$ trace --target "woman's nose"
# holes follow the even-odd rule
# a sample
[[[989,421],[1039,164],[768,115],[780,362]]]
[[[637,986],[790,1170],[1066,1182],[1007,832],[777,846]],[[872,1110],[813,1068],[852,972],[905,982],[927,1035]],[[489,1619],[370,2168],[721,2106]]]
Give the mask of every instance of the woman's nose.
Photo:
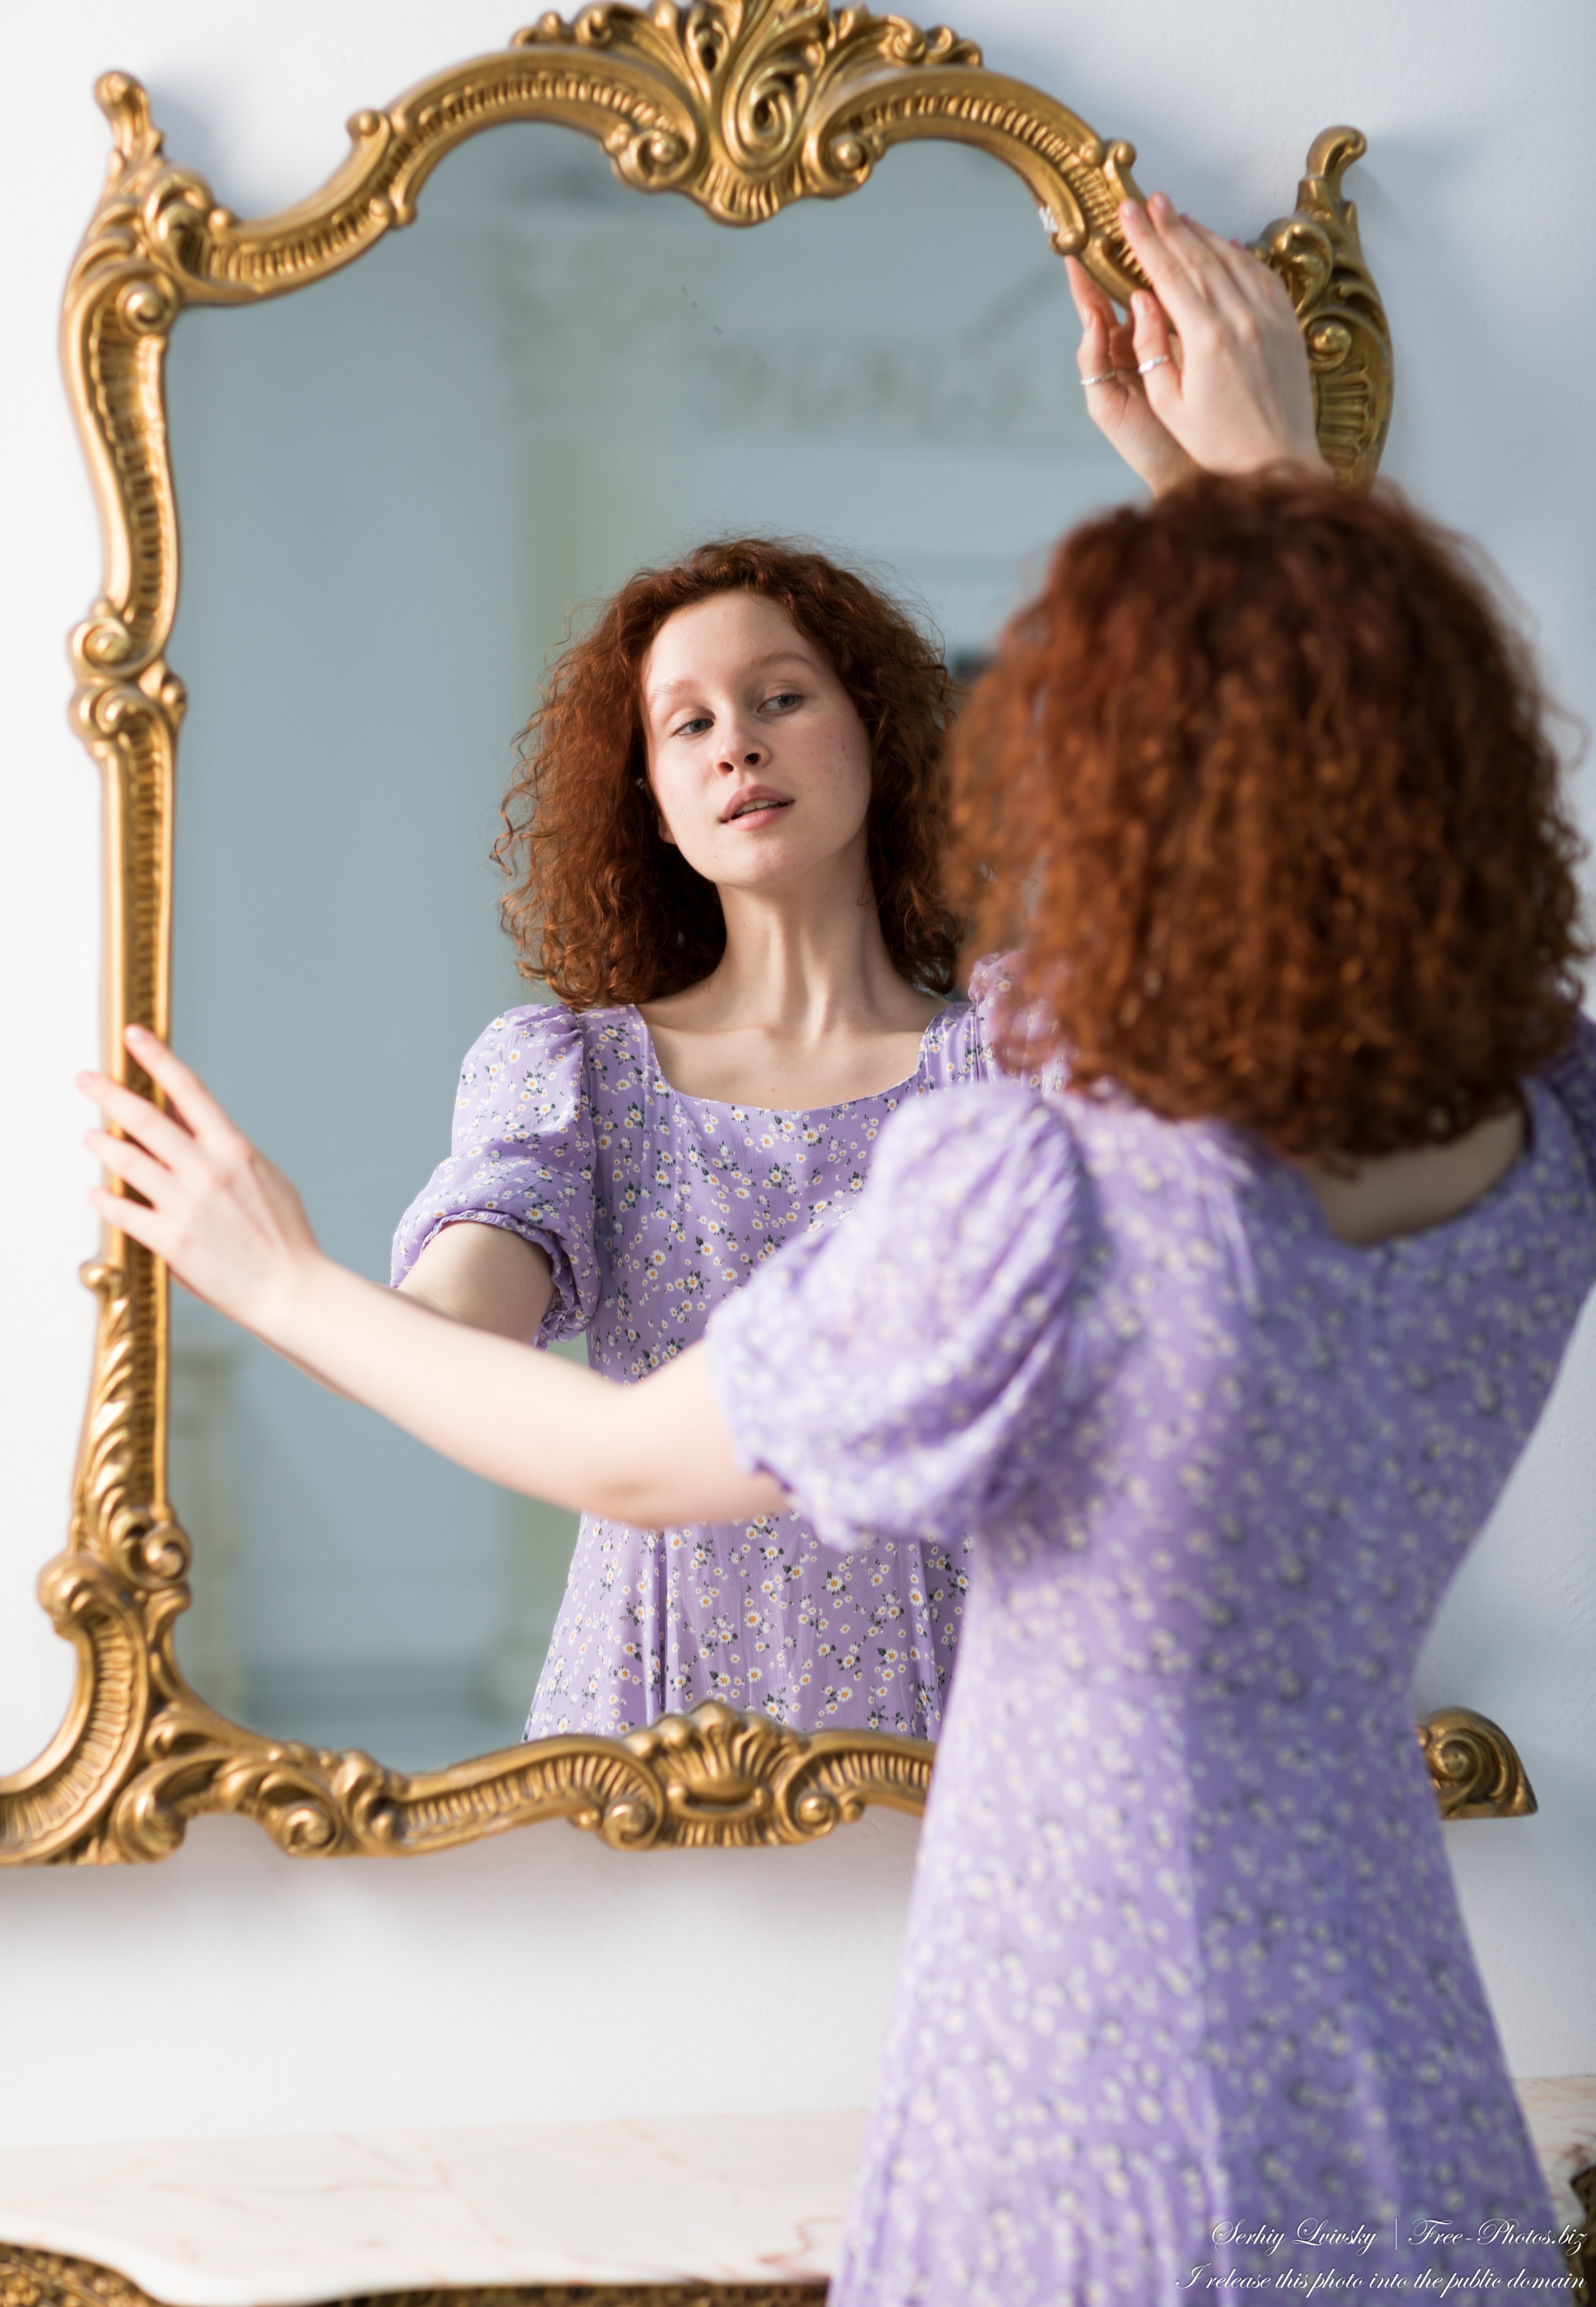
[[[768,749],[756,737],[744,733],[734,737],[722,752],[717,765],[723,772],[729,774],[759,768],[768,757]]]

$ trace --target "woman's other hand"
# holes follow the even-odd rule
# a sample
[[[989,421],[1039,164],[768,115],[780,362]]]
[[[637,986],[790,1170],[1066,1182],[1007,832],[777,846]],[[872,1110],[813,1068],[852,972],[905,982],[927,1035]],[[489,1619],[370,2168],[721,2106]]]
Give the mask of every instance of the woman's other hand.
[[[193,1073],[152,1033],[131,1025],[124,1035],[129,1051],[168,1097],[173,1111],[167,1113],[102,1073],[82,1073],[77,1085],[124,1135],[102,1128],[88,1132],[85,1142],[106,1169],[136,1191],[142,1202],[98,1188],[90,1196],[105,1221],[163,1259],[193,1293],[253,1331],[269,1332],[275,1303],[323,1261],[295,1188],[240,1132]]]
[[[1103,433],[1157,494],[1197,470],[1240,475],[1285,463],[1329,476],[1317,441],[1306,349],[1291,299],[1279,276],[1248,252],[1179,213],[1162,193],[1142,208],[1125,202],[1119,212],[1127,241],[1155,291],[1135,292],[1128,327],[1075,260],[1068,261],[1071,287],[1083,323],[1082,378],[1115,372],[1112,382],[1087,385],[1088,408]]]

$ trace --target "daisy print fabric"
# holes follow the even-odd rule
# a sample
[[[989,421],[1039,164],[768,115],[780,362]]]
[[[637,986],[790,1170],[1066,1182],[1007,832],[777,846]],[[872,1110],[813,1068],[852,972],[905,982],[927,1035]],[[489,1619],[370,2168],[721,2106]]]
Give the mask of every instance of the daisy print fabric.
[[[809,1239],[719,1310],[708,1333],[716,1396],[744,1465],[774,1473],[828,1541],[967,1539],[972,1577],[875,2105],[831,2301],[837,2307],[1174,2307],[1179,2301],[1420,2294],[1474,2307],[1508,2294],[1568,2296],[1554,2219],[1471,1951],[1413,1721],[1412,1671],[1442,1598],[1534,1428],[1596,1275],[1596,1029],[1585,1025],[1559,1065],[1524,1085],[1530,1145],[1498,1185],[1450,1222],[1365,1247],[1337,1239],[1301,1173],[1219,1122],[1167,1122],[1124,1100],[991,1085],[896,1116],[845,1239]]]
[[[394,1239],[393,1281],[399,1281],[439,1229],[462,1221],[507,1227],[546,1252],[554,1291],[536,1344],[586,1333],[590,1366],[614,1378],[635,1382],[700,1338],[713,1310],[788,1243],[845,1222],[861,1196],[880,1133],[896,1111],[927,1094],[982,1079],[990,1068],[977,1010],[949,1004],[927,1026],[914,1074],[890,1091],[812,1111],[775,1111],[682,1095],[665,1080],[641,1015],[632,1007],[579,1011],[533,1003],[495,1017],[467,1057],[460,1078],[450,1153],[405,1214]],[[740,1523],[649,1530],[584,1515],[564,1597],[524,1734],[622,1733],[711,1697],[798,1728],[865,1728],[938,1737],[963,1619],[967,1573],[963,1537],[869,1539],[844,1555],[822,1547],[802,1516],[787,1512]]]

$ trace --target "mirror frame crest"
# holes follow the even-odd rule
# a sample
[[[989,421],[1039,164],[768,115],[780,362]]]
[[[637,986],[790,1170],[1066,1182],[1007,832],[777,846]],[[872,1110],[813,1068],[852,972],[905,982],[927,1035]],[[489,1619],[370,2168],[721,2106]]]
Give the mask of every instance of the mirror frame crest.
[[[619,178],[641,193],[679,192],[726,226],[753,226],[799,199],[849,194],[897,142],[939,138],[975,145],[1023,178],[1057,253],[1076,253],[1121,303],[1139,278],[1116,223],[1136,157],[1042,92],[985,69],[978,49],[948,31],[812,0],[660,0],[648,11],[604,4],[569,21],[547,13],[499,51],[442,72],[382,110],[353,116],[349,158],[318,193],[287,211],[244,221],[217,204],[202,177],[168,161],[140,83],[112,72],[96,88],[114,135],[107,184],[68,278],[63,326],[65,372],[105,527],[104,588],[72,639],[74,728],[102,771],[106,800],[104,1068],[148,1091],[122,1043],[127,1022],[169,1030],[174,770],[185,690],[164,656],[177,605],[180,551],[162,384],[167,339],[186,305],[249,304],[323,279],[413,219],[421,185],[452,147],[498,122],[538,119],[577,129],[602,143]],[[877,1803],[918,1813],[929,1785],[932,1748],[890,1734],[833,1730],[808,1737],[712,1702],[623,1738],[559,1737],[420,1775],[264,1736],[228,1720],[189,1689],[174,1655],[173,1625],[188,1601],[190,1548],[167,1490],[167,1295],[165,1268],[110,1229],[83,1275],[100,1308],[67,1548],[40,1575],[42,1605],[78,1653],[75,1693],[59,1732],[32,1765],[0,1781],[0,1862],[116,1862],[165,1857],[202,1811],[250,1814],[291,1855],[416,1853],[559,1816],[622,1848],[809,1841]],[[1269,227],[1254,247],[1286,279],[1309,342],[1322,443],[1341,480],[1367,485],[1385,441],[1393,392],[1390,333],[1340,181],[1366,141],[1339,127],[1315,140],[1294,213]],[[1520,1814],[1535,1806],[1517,1756],[1495,1726],[1455,1709],[1420,1732],[1447,1815]]]

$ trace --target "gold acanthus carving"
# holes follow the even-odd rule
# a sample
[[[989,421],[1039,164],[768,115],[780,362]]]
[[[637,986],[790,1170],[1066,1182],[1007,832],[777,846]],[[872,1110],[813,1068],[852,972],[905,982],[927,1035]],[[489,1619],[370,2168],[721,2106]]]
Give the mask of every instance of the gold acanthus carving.
[[[319,193],[279,215],[244,220],[217,204],[202,177],[167,160],[142,87],[115,72],[98,85],[114,139],[106,186],[70,273],[63,315],[63,363],[104,520],[102,592],[73,637],[75,727],[101,769],[105,795],[105,1068],[146,1088],[122,1042],[129,1021],[168,1031],[174,768],[185,694],[165,658],[177,601],[179,540],[162,389],[166,343],[186,305],[254,303],[324,278],[411,219],[425,177],[455,145],[500,121],[545,120],[577,129],[601,142],[620,178],[639,191],[684,193],[721,224],[752,226],[796,200],[854,193],[896,143],[937,137],[976,146],[1023,180],[1057,252],[1076,253],[1121,299],[1137,277],[1117,227],[1116,202],[1135,189],[1130,145],[1108,142],[1048,95],[985,69],[977,48],[949,32],[810,0],[660,0],[646,12],[611,4],[530,24],[506,48],[440,73],[387,108],[355,116],[349,157]],[[808,1840],[879,1802],[916,1811],[929,1782],[930,1748],[880,1734],[831,1732],[809,1739],[712,1706],[626,1739],[558,1738],[412,1778],[369,1759],[271,1740],[228,1721],[188,1690],[173,1654],[172,1623],[187,1603],[187,1547],[166,1486],[167,1291],[163,1271],[111,1229],[85,1279],[101,1302],[68,1550],[44,1572],[40,1596],[79,1659],[68,1719],[34,1764],[0,1781],[0,1861],[152,1859],[176,1848],[189,1816],[216,1809],[250,1814],[295,1854],[425,1851],[544,1818],[564,1817],[622,1848]],[[1308,332],[1325,446],[1347,480],[1372,476],[1389,405],[1388,334],[1340,179],[1364,143],[1354,130],[1331,130],[1314,145],[1296,214],[1269,230],[1258,251],[1286,279]]]
[[[1355,208],[1343,194],[1344,170],[1367,151],[1367,140],[1356,129],[1339,127],[1325,131],[1311,145],[1294,215],[1278,220],[1254,244],[1256,252],[1280,273],[1291,295],[1306,339],[1316,401],[1317,429],[1321,448],[1340,481],[1363,486],[1373,478],[1388,433],[1394,388],[1393,350],[1384,307],[1362,253]]]
[[[621,1850],[702,1845],[766,1845],[814,1840],[875,1803],[918,1814],[929,1786],[933,1751],[927,1744],[881,1733],[836,1731],[808,1737],[710,1702],[622,1739],[577,1736],[548,1738],[425,1774],[391,1771],[361,1753],[337,1754],[246,1732],[184,1691],[175,1689],[150,1725],[141,1765],[118,1791],[105,1830],[106,1854],[133,1860],[163,1857],[180,1842],[188,1818],[201,1812],[232,1811],[256,1818],[290,1856],[416,1855],[561,1817]]]

